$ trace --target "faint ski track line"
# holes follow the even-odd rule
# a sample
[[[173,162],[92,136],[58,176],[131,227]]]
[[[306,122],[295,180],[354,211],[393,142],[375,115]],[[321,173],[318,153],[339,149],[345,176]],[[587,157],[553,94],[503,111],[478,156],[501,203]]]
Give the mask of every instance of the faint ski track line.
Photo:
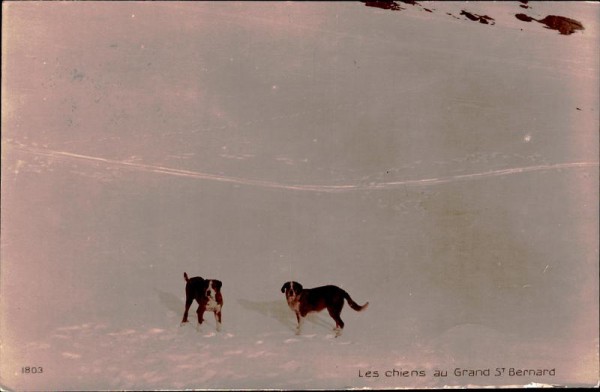
[[[576,162],[551,164],[493,170],[477,173],[456,175],[443,177],[364,184],[331,185],[287,184],[271,181],[233,177],[166,167],[110,159],[67,152],[31,147],[18,144],[13,147],[25,152],[56,158],[74,159],[105,163],[110,165],[123,166],[142,171],[205,180],[276,189],[332,193],[336,192],[391,189],[403,186],[423,186],[443,184],[458,181],[502,176],[539,171],[594,167],[599,166],[599,162]]]

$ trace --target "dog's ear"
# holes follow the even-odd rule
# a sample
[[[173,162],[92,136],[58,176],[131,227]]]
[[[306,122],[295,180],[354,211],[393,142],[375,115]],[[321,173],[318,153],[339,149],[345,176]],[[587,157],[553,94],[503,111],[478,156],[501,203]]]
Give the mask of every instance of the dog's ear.
[[[294,291],[299,292],[303,290],[303,286],[299,283],[298,282],[294,282]]]
[[[286,289],[291,285],[289,284],[291,283],[287,282],[282,286],[281,291],[283,293],[285,293]]]
[[[214,280],[214,285],[215,285],[217,290],[220,290],[222,286],[222,282],[219,280]]]

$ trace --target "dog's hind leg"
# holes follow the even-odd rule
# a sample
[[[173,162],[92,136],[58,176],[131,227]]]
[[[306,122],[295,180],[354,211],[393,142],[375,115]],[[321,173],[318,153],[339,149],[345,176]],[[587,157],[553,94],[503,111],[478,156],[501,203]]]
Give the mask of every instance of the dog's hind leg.
[[[336,337],[340,336],[344,327],[344,323],[340,316],[341,312],[341,309],[328,308],[328,311],[330,315],[334,320],[336,324],[336,327],[334,328],[335,334]]]
[[[193,301],[193,298],[190,298],[186,297],[185,312],[184,310],[183,318],[181,324],[182,325],[188,322],[188,313]]]

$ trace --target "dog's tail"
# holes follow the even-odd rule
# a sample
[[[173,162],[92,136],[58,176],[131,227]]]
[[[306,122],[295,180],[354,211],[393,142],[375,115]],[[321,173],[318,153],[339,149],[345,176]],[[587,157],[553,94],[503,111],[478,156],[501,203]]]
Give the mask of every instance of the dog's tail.
[[[186,272],[184,272],[184,278],[187,283],[189,280],[189,278]]]
[[[368,307],[369,303],[370,302],[367,302],[363,305],[362,306],[357,304],[358,303],[354,302],[348,293],[344,291],[344,297],[347,301],[349,305],[352,309],[356,311],[360,311],[364,310]]]

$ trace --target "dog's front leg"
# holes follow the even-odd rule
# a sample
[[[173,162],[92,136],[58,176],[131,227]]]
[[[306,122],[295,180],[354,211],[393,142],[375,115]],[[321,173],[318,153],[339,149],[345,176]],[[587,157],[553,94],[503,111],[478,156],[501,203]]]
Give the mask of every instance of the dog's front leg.
[[[298,323],[296,329],[296,335],[300,335],[301,334],[302,326],[304,321],[304,317],[301,316],[300,313],[296,313],[297,321]]]
[[[219,309],[214,311],[214,313],[216,324],[216,329],[218,332],[221,331],[221,310],[219,307]]]
[[[200,306],[199,306],[197,310],[197,314],[198,320],[197,329],[200,330],[200,327],[204,320],[203,319],[203,315],[205,310],[204,307]]]

